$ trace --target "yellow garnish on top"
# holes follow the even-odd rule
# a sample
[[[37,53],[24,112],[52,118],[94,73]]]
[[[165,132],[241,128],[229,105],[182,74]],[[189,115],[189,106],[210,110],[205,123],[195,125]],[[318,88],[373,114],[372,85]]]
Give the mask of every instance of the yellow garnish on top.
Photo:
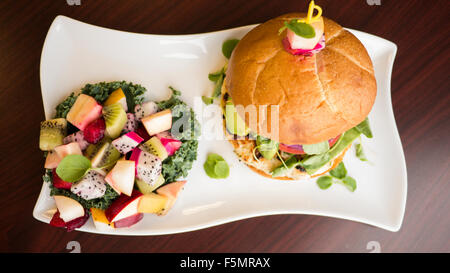
[[[309,5],[308,11],[307,13],[307,17],[298,20],[299,24],[301,22],[309,24],[319,21],[322,14],[322,8],[314,3],[314,1],[312,0]],[[317,10],[317,14],[313,17],[314,10]]]

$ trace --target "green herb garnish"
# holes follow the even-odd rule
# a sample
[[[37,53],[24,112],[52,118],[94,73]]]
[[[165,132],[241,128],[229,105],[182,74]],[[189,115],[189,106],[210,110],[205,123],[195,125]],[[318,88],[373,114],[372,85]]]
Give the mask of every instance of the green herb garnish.
[[[222,52],[224,56],[228,59],[231,57],[232,52],[238,43],[239,41],[239,39],[231,39],[226,41],[225,41],[222,46]]]
[[[341,179],[345,178],[347,175],[347,171],[344,164],[341,162],[338,166],[329,172],[330,174],[331,175],[336,178]]]
[[[56,169],[57,175],[64,181],[70,182],[72,183],[77,181],[81,179],[91,168],[91,161],[87,158],[81,155],[74,154],[68,155],[63,158]]]
[[[293,19],[288,22],[284,22],[284,26],[279,30],[279,34],[281,34],[285,29],[289,29],[295,33],[297,35],[304,38],[314,38],[316,34],[314,28],[309,24],[302,22],[298,22],[298,19]]]
[[[347,187],[351,192],[355,191],[357,187],[355,179],[347,175],[347,171],[343,162],[341,162],[337,167],[329,172],[330,176],[323,176],[317,179],[316,182],[320,189],[327,189],[334,183],[339,183]]]
[[[319,187],[319,188],[324,190],[329,188],[332,184],[333,182],[333,178],[330,176],[322,176],[316,180],[316,182]]]
[[[214,153],[210,153],[212,154],[209,154],[203,166],[206,173],[209,177],[216,179],[223,179],[228,177],[229,175],[229,167],[225,160],[219,155]]]

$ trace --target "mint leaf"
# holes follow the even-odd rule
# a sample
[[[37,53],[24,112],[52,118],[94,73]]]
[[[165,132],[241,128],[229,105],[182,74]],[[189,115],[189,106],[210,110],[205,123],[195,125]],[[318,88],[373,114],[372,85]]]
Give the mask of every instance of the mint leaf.
[[[62,159],[58,166],[56,170],[57,175],[63,180],[69,182],[75,182],[81,179],[84,175],[91,167],[91,161],[85,157],[81,155],[68,155]]]
[[[361,160],[362,161],[368,161],[367,157],[365,155],[365,153],[364,153],[362,144],[359,143],[355,145],[356,150],[356,154],[357,158]]]
[[[341,179],[345,178],[347,174],[347,171],[343,162],[339,162],[341,163],[334,169],[329,172],[330,175],[336,178]]]
[[[366,137],[370,138],[374,137],[373,136],[370,126],[368,118],[366,116],[366,119],[355,127],[358,131],[366,136]]]
[[[329,145],[328,141],[325,141],[320,143],[307,145],[308,144],[302,145],[303,149],[306,154],[312,155],[321,154],[327,152],[329,149]]]
[[[222,52],[224,56],[228,59],[231,57],[232,52],[238,43],[240,41],[237,39],[231,39],[226,41],[225,41],[222,46]]]
[[[356,189],[357,188],[356,181],[355,179],[349,176],[347,176],[343,179],[342,180],[343,184],[352,192],[354,192]]]
[[[329,188],[332,185],[333,181],[332,177],[330,176],[322,176],[316,180],[316,182],[319,187],[319,188],[324,190]]]
[[[314,29],[311,25],[306,23],[300,22],[299,23],[297,19],[293,19],[288,22],[284,22],[285,26],[292,31],[297,35],[304,38],[314,38],[316,34]]]

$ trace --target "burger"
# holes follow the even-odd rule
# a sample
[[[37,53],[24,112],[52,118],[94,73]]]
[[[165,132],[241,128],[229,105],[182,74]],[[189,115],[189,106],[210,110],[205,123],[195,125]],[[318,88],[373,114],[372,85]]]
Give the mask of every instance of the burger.
[[[312,18],[310,12],[286,14],[270,20],[254,28],[239,41],[231,54],[222,88],[222,105],[224,112],[224,125],[227,138],[233,145],[234,151],[241,161],[258,173],[266,177],[285,180],[297,180],[319,176],[330,171],[338,165],[355,140],[365,133],[368,126],[367,117],[374,103],[377,90],[372,62],[363,44],[353,35],[335,22],[319,15]]]

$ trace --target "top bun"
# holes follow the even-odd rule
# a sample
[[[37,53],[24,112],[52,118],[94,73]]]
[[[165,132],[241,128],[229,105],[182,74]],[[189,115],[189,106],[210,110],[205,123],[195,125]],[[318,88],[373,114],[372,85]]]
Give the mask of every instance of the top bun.
[[[237,111],[249,127],[258,134],[285,144],[314,144],[333,138],[357,125],[365,119],[374,104],[377,91],[372,62],[365,48],[357,38],[332,20],[324,18],[325,49],[310,57],[295,56],[287,52],[283,47],[282,40],[286,35],[286,31],[279,36],[278,31],[287,20],[307,16],[301,13],[291,13],[273,19],[254,28],[239,42],[233,52],[229,62],[224,84],[235,105],[249,106],[254,105],[256,109],[256,121],[244,113],[250,108],[237,107]],[[268,105],[277,105],[279,114],[278,123],[278,132],[270,127],[276,128],[277,124],[271,122],[271,109]]]

